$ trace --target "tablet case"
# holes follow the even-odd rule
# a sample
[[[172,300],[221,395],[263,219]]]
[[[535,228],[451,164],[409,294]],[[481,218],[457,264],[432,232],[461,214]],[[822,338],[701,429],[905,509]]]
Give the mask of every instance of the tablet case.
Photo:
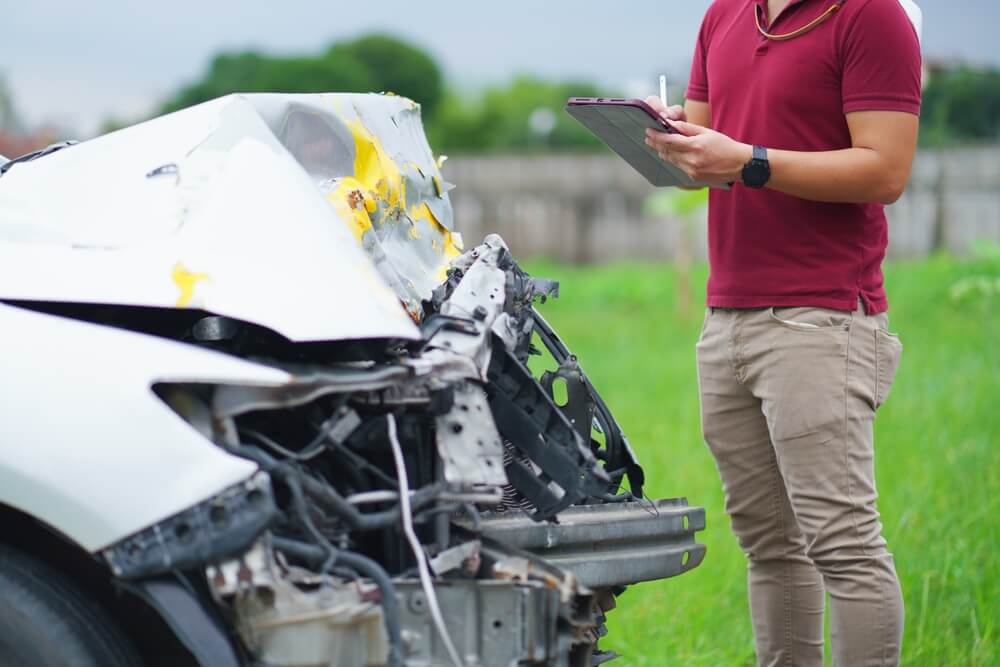
[[[568,100],[565,110],[640,173],[654,186],[663,187],[674,186],[705,187],[705,184],[695,182],[676,166],[663,161],[653,149],[645,144],[645,129],[675,132],[660,116],[656,111],[642,100],[618,98],[587,98],[575,97]]]

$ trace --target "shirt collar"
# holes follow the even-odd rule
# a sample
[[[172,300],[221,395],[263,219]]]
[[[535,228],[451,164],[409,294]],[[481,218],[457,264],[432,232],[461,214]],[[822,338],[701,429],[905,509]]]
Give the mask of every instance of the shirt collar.
[[[755,0],[755,6],[760,9],[755,9],[755,11],[760,11],[760,16],[766,17],[769,24],[772,23],[774,18],[767,15],[767,0]],[[782,13],[786,13],[795,6],[809,2],[813,0],[791,0],[783,11]],[[832,4],[837,2],[837,0],[827,0],[827,4]],[[845,0],[839,0],[839,4],[844,4]]]

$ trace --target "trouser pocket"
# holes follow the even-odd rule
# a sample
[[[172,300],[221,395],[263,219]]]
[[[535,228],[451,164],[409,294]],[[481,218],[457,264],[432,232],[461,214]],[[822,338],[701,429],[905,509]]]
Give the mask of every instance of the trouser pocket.
[[[706,310],[702,326],[699,334],[698,341],[699,343],[703,338],[707,327],[709,322],[709,318],[711,317],[712,313],[712,308],[706,308]]]
[[[895,377],[902,354],[902,345],[898,336],[880,328],[876,332],[876,340],[875,405],[876,409],[882,405],[887,399]]]

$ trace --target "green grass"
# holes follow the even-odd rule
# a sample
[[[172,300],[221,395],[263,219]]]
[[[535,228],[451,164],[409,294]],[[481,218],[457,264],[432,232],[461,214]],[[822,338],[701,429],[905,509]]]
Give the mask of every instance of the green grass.
[[[893,330],[899,331],[906,350],[890,398],[879,414],[876,427],[877,473],[885,535],[894,554],[906,602],[904,665],[999,665],[1000,603],[1000,299],[954,303],[947,294],[952,283],[983,268],[941,257],[920,262],[893,264],[886,269]],[[707,509],[707,530],[698,535],[707,546],[707,558],[699,568],[678,578],[639,585],[627,591],[609,617],[610,634],[603,644],[624,654],[623,667],[754,665],[754,653],[747,605],[745,563],[725,516],[721,489],[714,463],[700,436],[694,346],[701,324],[706,269],[695,270],[693,306],[687,317],[677,314],[673,269],[669,266],[625,264],[583,269],[536,260],[524,264],[533,275],[561,280],[562,297],[539,307],[575,353],[624,428],[646,469],[649,497],[683,496]]]

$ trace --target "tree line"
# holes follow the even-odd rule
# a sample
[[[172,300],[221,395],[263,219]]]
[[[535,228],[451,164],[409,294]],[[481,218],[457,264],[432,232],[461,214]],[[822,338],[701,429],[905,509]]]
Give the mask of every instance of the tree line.
[[[160,106],[160,113],[170,112],[234,92],[391,92],[419,101],[429,139],[437,152],[477,152],[555,150],[595,150],[601,145],[561,109],[570,95],[601,95],[595,85],[585,82],[551,82],[527,76],[519,77],[508,83],[487,88],[473,97],[448,88],[440,67],[426,50],[390,35],[372,34],[334,44],[318,55],[277,56],[251,51],[218,54],[199,79],[181,88]]]
[[[419,47],[388,34],[371,34],[333,44],[320,53],[291,56],[276,56],[253,51],[226,53],[215,56],[200,79],[180,89],[162,105],[160,112],[172,111],[233,92],[393,92],[420,102],[430,142],[438,152],[508,152],[601,150],[599,142],[562,110],[567,98],[574,95],[591,96],[617,94],[585,81],[552,82],[524,75],[468,96],[447,85],[442,70],[431,55]],[[921,143],[926,147],[965,142],[1000,140],[1000,70],[985,68],[958,67],[933,72],[925,89],[922,116]]]

